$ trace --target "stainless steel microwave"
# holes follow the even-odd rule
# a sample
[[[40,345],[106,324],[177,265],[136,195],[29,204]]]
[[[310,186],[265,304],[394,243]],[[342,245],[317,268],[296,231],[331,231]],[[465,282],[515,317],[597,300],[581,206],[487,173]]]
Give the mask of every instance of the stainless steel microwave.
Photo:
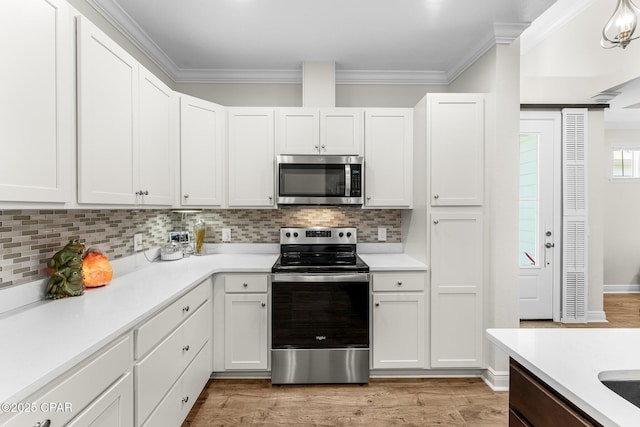
[[[277,159],[277,204],[315,205],[362,205],[363,201],[362,190],[364,168],[362,156],[314,155],[279,155]]]

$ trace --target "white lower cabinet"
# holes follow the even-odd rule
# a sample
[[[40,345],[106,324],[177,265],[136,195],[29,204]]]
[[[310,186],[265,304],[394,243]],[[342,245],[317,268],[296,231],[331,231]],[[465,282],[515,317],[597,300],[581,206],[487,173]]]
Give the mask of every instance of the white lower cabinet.
[[[214,286],[214,371],[260,371],[269,369],[269,306],[268,277],[265,273],[258,274],[228,274],[217,276]]]
[[[183,409],[191,406],[211,375],[211,353],[210,349],[212,320],[210,294],[211,282],[206,280],[196,288],[152,318],[136,331],[136,346],[139,357],[135,364],[135,379],[136,425],[154,425],[149,419],[159,419],[157,414],[161,412],[163,422],[155,425],[164,425],[167,419],[180,419],[175,423],[169,423],[165,425],[180,425],[187,413]],[[174,399],[169,397],[170,390],[177,390],[173,393],[183,394],[184,404],[177,405]],[[160,338],[153,348],[144,355],[151,336]],[[192,379],[198,376],[198,381]]]
[[[132,384],[130,377],[132,357],[132,340],[129,334],[99,352],[99,354],[46,387],[42,391],[22,401],[30,403],[35,409],[31,412],[23,412],[5,421],[4,414],[0,417],[0,424],[4,427],[19,427],[44,425],[59,426],[66,425],[71,421],[71,425],[84,426],[89,425],[91,420],[96,420],[98,425],[121,426],[133,426]],[[108,413],[98,412],[97,406],[104,407]],[[100,424],[100,422],[114,419],[115,423]],[[87,420],[86,424],[80,420]],[[77,415],[76,420],[71,419]]]
[[[483,303],[482,292],[483,286],[482,231],[482,215],[478,213],[465,213],[433,212],[431,218],[431,366],[435,368],[477,368],[482,366],[483,318]]]
[[[426,343],[425,334],[426,327],[425,320],[425,297],[426,275],[422,273],[373,273],[372,278],[372,287],[373,291],[372,304],[372,369],[425,368],[425,347]]]
[[[83,427],[87,426],[96,427],[128,427],[133,426],[133,375],[128,372],[106,391],[70,423],[66,427]]]

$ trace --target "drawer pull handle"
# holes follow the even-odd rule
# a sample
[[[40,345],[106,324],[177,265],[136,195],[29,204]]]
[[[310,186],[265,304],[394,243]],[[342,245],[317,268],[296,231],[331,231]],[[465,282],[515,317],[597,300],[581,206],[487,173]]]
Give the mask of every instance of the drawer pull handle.
[[[380,306],[380,303],[375,303],[375,306],[378,307]]]
[[[261,303],[261,306],[264,307],[266,306],[266,303],[262,302],[264,303]]]
[[[398,286],[402,286],[403,283],[400,281],[398,281],[397,284]]]
[[[188,306],[183,307],[183,312],[188,312],[190,308],[190,306],[186,305]]]
[[[189,398],[188,396],[184,396],[186,397],[182,398],[182,402],[183,404],[188,402]]]
[[[248,287],[248,284],[247,283],[243,283],[243,287],[246,287],[244,288]]]
[[[49,427],[51,423],[51,421],[52,420],[48,419],[42,422],[38,422],[33,426],[36,427]]]
[[[189,347],[190,349],[189,345],[187,345],[183,347],[182,350],[186,352],[187,351],[189,351]]]

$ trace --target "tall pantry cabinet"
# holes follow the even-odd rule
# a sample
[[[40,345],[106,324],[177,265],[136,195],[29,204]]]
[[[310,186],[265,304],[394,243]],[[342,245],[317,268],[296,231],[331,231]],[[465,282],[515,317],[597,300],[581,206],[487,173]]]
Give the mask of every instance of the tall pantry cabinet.
[[[428,94],[426,98],[426,151],[429,173],[426,191],[426,228],[431,271],[431,367],[436,368],[482,368],[484,263],[483,256],[484,150],[485,127],[484,122],[484,94]]]

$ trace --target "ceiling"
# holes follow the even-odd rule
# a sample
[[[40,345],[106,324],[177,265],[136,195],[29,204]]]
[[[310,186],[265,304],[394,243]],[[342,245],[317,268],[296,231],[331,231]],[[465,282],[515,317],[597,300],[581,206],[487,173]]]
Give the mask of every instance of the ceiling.
[[[176,82],[268,82],[299,83],[302,79],[302,62],[307,61],[331,61],[336,63],[336,83],[389,83],[448,84],[496,43],[510,43],[556,0],[205,0],[86,0],[141,49]]]

